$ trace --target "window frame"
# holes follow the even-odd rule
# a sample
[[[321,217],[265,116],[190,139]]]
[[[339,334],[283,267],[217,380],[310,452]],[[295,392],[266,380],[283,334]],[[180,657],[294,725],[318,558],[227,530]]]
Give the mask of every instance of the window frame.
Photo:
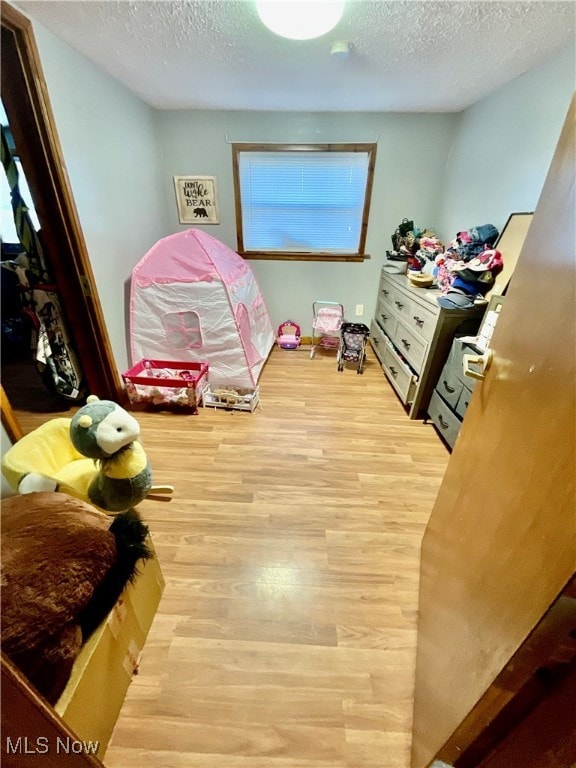
[[[365,251],[365,247],[371,199],[377,147],[377,143],[325,143],[321,144],[263,143],[232,143],[236,227],[237,233],[237,251],[245,259],[277,260],[362,262],[370,257]],[[365,195],[360,232],[358,252],[354,253],[312,252],[290,252],[245,250],[244,245],[239,163],[241,152],[267,152],[347,152],[360,152],[368,154],[368,165]]]

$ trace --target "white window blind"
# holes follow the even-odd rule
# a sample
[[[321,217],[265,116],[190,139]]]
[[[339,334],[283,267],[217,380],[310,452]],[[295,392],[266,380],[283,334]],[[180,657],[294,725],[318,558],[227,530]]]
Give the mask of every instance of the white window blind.
[[[239,184],[241,201],[243,245],[245,252],[257,251],[309,253],[357,254],[359,249],[368,176],[369,152],[325,151],[293,151],[243,151],[239,153]]]

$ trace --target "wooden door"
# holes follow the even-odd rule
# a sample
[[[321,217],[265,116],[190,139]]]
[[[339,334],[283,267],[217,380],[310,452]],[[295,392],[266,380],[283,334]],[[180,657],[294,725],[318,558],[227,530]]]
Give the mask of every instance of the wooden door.
[[[31,24],[25,17],[6,3],[2,3],[1,13],[2,60],[1,75],[2,99],[4,104],[42,227],[43,243],[49,255],[70,328],[74,331],[76,350],[90,391],[100,396],[115,399],[123,398],[123,391],[109,341],[87,251],[67,176]]]
[[[1,678],[2,738],[0,742],[0,761],[3,768],[78,768],[104,768],[103,763],[96,757],[86,751],[86,742],[81,741],[47,702],[41,697],[3,652],[1,658]]]
[[[477,386],[452,455],[422,545],[420,598],[412,760],[413,768],[427,767],[484,695],[571,578],[576,569],[575,472],[575,275],[575,106],[573,101],[492,340],[493,360],[484,380]],[[478,716],[487,724],[499,707],[486,696]]]

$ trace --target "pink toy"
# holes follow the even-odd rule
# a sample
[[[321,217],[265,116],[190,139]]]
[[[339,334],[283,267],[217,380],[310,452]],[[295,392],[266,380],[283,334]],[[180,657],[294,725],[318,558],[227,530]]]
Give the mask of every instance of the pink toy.
[[[191,227],[157,241],[132,271],[130,305],[130,336],[132,360],[168,359],[172,361],[172,368],[178,370],[186,367],[176,365],[177,361],[210,363],[210,388],[255,389],[262,369],[276,339],[265,302],[248,260],[244,259],[229,247],[206,232]]]
[[[190,407],[197,413],[197,407],[208,388],[208,362],[177,362],[144,359],[140,361],[122,375],[125,384],[128,397],[131,403],[145,403],[153,405],[181,406]]]
[[[301,336],[300,328],[297,324],[290,320],[288,320],[279,325],[277,336],[277,345],[283,349],[296,349],[300,344],[300,334]]]
[[[338,350],[340,343],[340,330],[344,317],[344,309],[342,304],[336,302],[322,301],[315,301],[313,305],[312,340],[310,356],[313,360],[317,346],[318,347]]]

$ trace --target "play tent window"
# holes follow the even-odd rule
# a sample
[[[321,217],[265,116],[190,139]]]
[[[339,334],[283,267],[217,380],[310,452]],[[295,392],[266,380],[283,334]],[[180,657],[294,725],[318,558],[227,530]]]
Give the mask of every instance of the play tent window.
[[[362,261],[365,257],[365,243],[377,144],[313,145],[277,145],[233,144],[233,162],[238,242],[238,253],[249,258],[277,259]]]
[[[182,349],[197,348],[203,346],[200,319],[198,314],[193,311],[181,311],[183,312],[166,313],[163,318],[164,326],[169,344],[176,349]]]

